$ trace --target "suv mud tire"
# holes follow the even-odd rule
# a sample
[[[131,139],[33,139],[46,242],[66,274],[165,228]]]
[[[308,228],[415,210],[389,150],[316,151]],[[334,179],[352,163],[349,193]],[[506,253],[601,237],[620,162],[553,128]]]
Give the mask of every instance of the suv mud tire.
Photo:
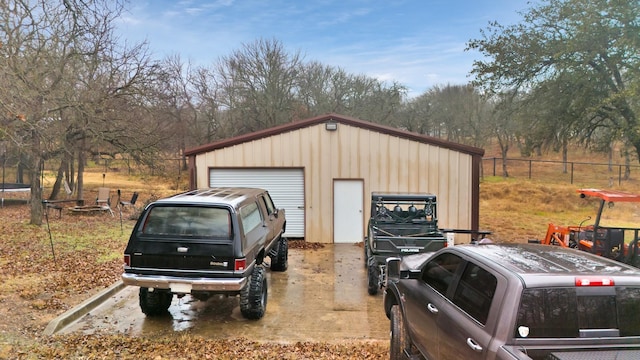
[[[255,320],[262,318],[265,314],[267,302],[267,281],[265,275],[265,269],[261,266],[255,266],[248,283],[241,291],[240,296],[240,309],[243,316],[248,319]]]
[[[276,255],[271,258],[271,265],[270,270],[275,271],[282,272],[287,270],[288,266],[288,241],[286,237],[281,237],[278,241],[278,247]]]
[[[139,291],[139,304],[142,311],[145,315],[150,316],[156,316],[166,314],[170,305],[172,301],[173,295],[171,292],[159,290],[151,291],[144,287],[141,287]]]
[[[375,263],[375,259],[371,258],[368,261],[368,291],[369,295],[375,295],[378,293],[379,285],[379,270],[377,264]]]
[[[409,349],[410,345],[407,335],[403,317],[402,316],[399,305],[393,305],[390,314],[390,360],[396,360],[405,359],[405,352]]]

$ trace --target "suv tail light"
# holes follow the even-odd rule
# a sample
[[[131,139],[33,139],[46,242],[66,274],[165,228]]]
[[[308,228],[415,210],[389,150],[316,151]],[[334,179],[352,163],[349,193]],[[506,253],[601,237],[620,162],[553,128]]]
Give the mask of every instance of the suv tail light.
[[[234,270],[238,271],[245,270],[246,266],[246,258],[242,258],[244,259],[236,259],[235,262],[234,266]]]
[[[575,280],[575,285],[578,286],[614,286],[614,282],[613,279],[609,278],[595,277],[576,277]]]
[[[124,262],[125,266],[129,267],[131,265],[130,256],[131,255],[125,254],[124,257]]]

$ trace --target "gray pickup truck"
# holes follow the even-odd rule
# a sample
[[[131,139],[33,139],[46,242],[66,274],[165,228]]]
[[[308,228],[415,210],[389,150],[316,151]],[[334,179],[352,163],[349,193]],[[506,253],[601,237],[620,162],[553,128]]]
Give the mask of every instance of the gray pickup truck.
[[[387,259],[384,309],[391,322],[391,359],[561,359],[640,359],[640,269],[598,256],[572,249],[532,244],[470,244],[449,247],[430,254],[421,254]]]
[[[270,268],[274,271],[286,271],[288,261],[288,243],[284,235],[286,223],[284,210],[276,208],[268,192],[262,189],[230,187],[195,190],[158,200],[146,206],[134,227],[124,253],[124,271],[122,278],[124,284],[139,287],[139,301],[142,312],[149,316],[166,313],[174,295],[181,297],[188,294],[199,300],[205,300],[215,294],[238,296],[242,315],[249,319],[260,319],[266,311],[268,286],[265,274],[266,256],[271,258]]]

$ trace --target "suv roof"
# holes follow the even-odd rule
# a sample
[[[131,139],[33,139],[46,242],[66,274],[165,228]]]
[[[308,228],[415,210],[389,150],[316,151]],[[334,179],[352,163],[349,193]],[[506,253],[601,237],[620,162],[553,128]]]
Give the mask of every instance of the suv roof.
[[[259,188],[235,187],[215,187],[213,188],[201,189],[189,191],[155,201],[155,203],[199,203],[203,204],[222,203],[236,207],[247,199],[252,199],[266,191]]]
[[[486,259],[488,264],[493,264],[505,268],[510,272],[519,275],[527,284],[532,285],[539,283],[540,275],[547,275],[544,280],[548,286],[556,278],[558,282],[575,279],[575,275],[588,276],[623,276],[628,275],[634,278],[633,283],[640,284],[640,269],[606,258],[581,251],[573,249],[558,247],[552,247],[536,244],[483,244],[481,245],[461,245],[454,247],[460,251],[475,258]],[[561,279],[564,274],[566,279]]]

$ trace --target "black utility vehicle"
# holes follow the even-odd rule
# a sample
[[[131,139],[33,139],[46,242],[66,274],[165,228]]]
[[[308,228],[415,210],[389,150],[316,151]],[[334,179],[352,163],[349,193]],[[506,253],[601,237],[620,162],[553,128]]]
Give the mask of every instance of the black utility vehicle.
[[[284,235],[286,223],[284,209],[276,209],[268,192],[262,189],[248,188],[211,188],[187,192],[153,202],[145,207],[133,230],[124,254],[125,267],[122,277],[124,284],[140,287],[139,298],[141,310],[149,317],[167,312],[174,294],[180,297],[189,294],[199,300],[205,300],[214,294],[239,295],[241,315],[249,319],[259,319],[264,315],[267,303],[267,281],[265,275],[265,257],[271,257],[271,271],[283,271],[287,270],[288,254],[288,243]]]
[[[368,223],[368,229],[364,244],[365,258],[365,263],[368,273],[368,293],[375,296],[384,283],[385,263],[388,257],[395,257],[418,253],[431,252],[444,248],[447,243],[445,235],[438,228],[436,201],[436,196],[432,194],[394,193],[373,192],[371,196],[371,216]]]
[[[629,265],[574,249],[531,244],[477,244],[448,247],[435,253],[387,259],[387,283],[385,288],[384,309],[391,322],[391,359],[484,359],[515,360],[578,359],[582,360],[621,359],[640,359],[640,270]]]

